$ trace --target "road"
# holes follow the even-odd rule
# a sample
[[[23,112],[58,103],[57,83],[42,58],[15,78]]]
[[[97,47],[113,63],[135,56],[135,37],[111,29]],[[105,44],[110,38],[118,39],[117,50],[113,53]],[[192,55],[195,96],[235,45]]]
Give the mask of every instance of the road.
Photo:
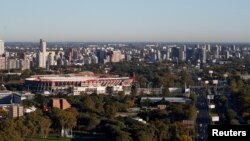
[[[209,116],[208,105],[206,95],[206,91],[205,93],[204,89],[194,89],[197,95],[197,101],[196,106],[198,113],[197,115],[196,126],[197,131],[196,138],[197,141],[207,141],[207,125],[210,124],[210,120]]]

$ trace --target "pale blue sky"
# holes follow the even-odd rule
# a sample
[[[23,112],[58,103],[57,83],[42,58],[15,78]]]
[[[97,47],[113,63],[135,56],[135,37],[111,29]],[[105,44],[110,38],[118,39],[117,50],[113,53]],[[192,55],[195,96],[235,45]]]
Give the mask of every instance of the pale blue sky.
[[[250,42],[250,0],[0,0],[0,39],[7,41],[38,41],[40,37],[48,41],[81,41],[85,42],[90,41],[179,41],[188,41],[239,42]]]

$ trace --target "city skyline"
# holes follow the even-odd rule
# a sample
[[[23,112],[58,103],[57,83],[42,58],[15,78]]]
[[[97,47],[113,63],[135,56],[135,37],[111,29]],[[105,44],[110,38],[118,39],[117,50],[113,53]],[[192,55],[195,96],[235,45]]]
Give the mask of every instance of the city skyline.
[[[61,42],[65,41],[88,42],[144,42],[142,41],[155,42],[159,41],[166,42],[250,42],[250,10],[248,6],[250,2],[242,0],[237,1],[227,0],[215,1],[217,0],[203,1],[194,0],[184,1],[166,1],[162,0],[156,1],[144,0],[134,1],[130,0],[124,1],[117,1],[113,0],[101,1],[95,0],[87,1],[73,0],[75,1],[60,0],[50,1],[46,0],[42,1],[33,1],[29,0],[23,1],[11,0],[13,1],[0,1],[0,18],[2,19],[0,23],[0,39],[7,42],[16,41],[28,41],[35,42],[42,37],[44,39],[49,42],[57,41]]]

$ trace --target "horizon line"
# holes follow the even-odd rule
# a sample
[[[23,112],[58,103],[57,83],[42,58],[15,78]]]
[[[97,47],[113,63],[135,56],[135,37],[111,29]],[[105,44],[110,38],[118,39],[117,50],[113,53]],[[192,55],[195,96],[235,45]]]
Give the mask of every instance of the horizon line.
[[[250,41],[49,41],[45,40],[45,42],[50,43],[227,43],[225,44],[229,43],[246,44],[250,44]],[[2,40],[0,41],[4,41],[6,43],[39,43],[40,38],[39,40],[38,38],[38,41],[8,41]],[[43,39],[42,37],[41,39]]]

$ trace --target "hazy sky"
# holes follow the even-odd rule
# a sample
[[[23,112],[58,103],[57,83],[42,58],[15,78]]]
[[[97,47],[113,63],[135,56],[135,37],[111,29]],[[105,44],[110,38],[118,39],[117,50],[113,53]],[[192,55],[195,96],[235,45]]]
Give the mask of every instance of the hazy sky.
[[[250,42],[250,0],[0,0],[0,39],[7,41],[38,41],[41,37],[47,41],[197,41],[246,42]]]

